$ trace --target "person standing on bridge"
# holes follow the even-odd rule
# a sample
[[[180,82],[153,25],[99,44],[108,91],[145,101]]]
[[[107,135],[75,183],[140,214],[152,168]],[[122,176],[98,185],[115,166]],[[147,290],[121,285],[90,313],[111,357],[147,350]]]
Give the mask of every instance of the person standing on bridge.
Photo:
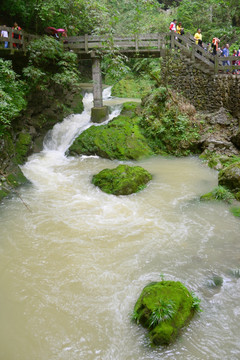
[[[8,38],[8,33],[6,27],[6,25],[3,25],[3,29],[4,28],[1,32],[1,37]],[[8,41],[5,41],[4,44],[4,48],[8,48]]]
[[[177,29],[177,33],[181,35],[185,34],[184,33],[184,27],[183,29],[182,24],[183,23],[179,22],[176,29]]]
[[[176,28],[177,20],[175,19],[170,23],[169,30],[172,31],[176,32]]]
[[[229,57],[229,44],[226,44],[222,51],[222,54],[220,54],[224,57]],[[223,65],[226,66],[224,65],[230,66],[230,62],[228,59],[227,61],[223,61]]]
[[[213,53],[213,55],[217,55],[219,45],[220,41],[221,40],[216,37],[214,37],[212,41]]]
[[[21,30],[22,30],[20,26],[18,26],[18,25],[15,21],[13,28],[12,26],[13,31],[12,34],[12,38],[21,40],[21,35],[19,33],[15,33],[14,30],[20,31]],[[19,43],[15,44],[17,43],[13,43],[13,47],[17,48],[18,49],[20,48],[20,44]]]
[[[202,37],[201,30],[202,29],[198,28],[196,34],[195,32],[194,38],[196,42],[196,44],[202,47]]]

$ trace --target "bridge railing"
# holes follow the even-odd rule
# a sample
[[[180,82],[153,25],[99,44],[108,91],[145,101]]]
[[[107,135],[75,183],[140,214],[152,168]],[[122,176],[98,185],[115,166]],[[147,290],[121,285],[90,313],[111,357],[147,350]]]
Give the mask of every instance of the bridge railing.
[[[149,50],[154,51],[154,50],[158,51],[164,48],[166,44],[165,38],[166,34],[157,34],[150,34],[130,36],[116,36],[110,39],[109,37],[88,35],[75,37],[67,37],[67,44],[64,44],[65,47],[70,49],[78,53],[84,53],[99,49],[100,51],[109,48],[117,50],[115,51],[132,52],[145,51]]]
[[[198,60],[198,65],[205,71],[211,72],[216,74],[221,73],[237,73],[240,68],[240,57],[222,57],[217,55],[213,56],[207,49],[207,45],[203,43],[203,48],[196,44],[193,36],[189,34],[181,35],[174,32],[166,33],[144,34],[137,34],[133,36],[118,36],[110,37],[106,35],[102,36],[88,35],[64,38],[62,39],[64,47],[68,50],[72,50],[79,54],[89,54],[93,51],[105,52],[109,49],[125,53],[131,56],[131,54],[139,54],[150,53],[156,56],[160,56],[163,50],[168,49],[176,49],[189,58],[194,62]],[[12,53],[16,50],[26,52],[28,43],[39,36],[29,34],[22,30],[14,30],[13,28],[0,26],[0,32],[3,30],[7,31],[9,37],[0,37],[0,46],[3,51],[4,47],[4,42],[8,42],[8,48],[6,49]]]
[[[26,33],[24,30],[16,30],[10,27],[8,27],[0,26],[0,32],[1,34],[2,30],[7,32],[8,36],[9,37],[6,37],[0,36],[0,44],[1,48],[7,51],[11,50],[12,54],[15,50],[27,52],[26,51],[28,43],[34,39],[39,38],[39,36]],[[6,41],[8,44],[7,48],[4,47],[5,43]]]

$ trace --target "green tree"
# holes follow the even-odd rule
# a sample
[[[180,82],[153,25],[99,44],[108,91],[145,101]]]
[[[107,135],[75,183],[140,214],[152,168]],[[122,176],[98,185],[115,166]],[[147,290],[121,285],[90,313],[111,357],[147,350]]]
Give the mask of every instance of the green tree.
[[[177,17],[183,24],[185,30],[193,34],[196,32],[197,28],[201,28],[204,42],[208,42],[215,36],[225,41],[233,41],[238,38],[240,31],[239,27],[236,26],[240,12],[240,3],[236,0],[207,0],[203,2],[200,2],[196,0],[182,0],[177,11]]]
[[[97,27],[104,24],[107,18],[107,12],[104,3],[94,0],[47,0],[49,1],[41,0],[13,0],[10,2],[5,1],[0,4],[0,11],[2,15],[9,19],[9,21],[17,21],[21,27],[27,31],[34,31],[38,33],[43,33],[45,28],[48,26],[52,26],[58,28],[67,28],[69,35],[80,35],[86,33],[91,33]]]
[[[15,73],[12,69],[11,61],[5,61],[0,58],[0,136],[2,136],[6,130],[10,127],[12,120],[25,108],[26,104],[23,82],[19,80]]]
[[[72,87],[78,87],[79,85],[80,74],[77,68],[77,56],[74,52],[64,51],[62,43],[57,41],[51,37],[45,36],[41,38],[33,41],[29,44],[29,64],[23,71],[24,75],[26,79],[30,90],[33,88],[38,88],[42,91],[51,85],[56,84],[71,88]]]

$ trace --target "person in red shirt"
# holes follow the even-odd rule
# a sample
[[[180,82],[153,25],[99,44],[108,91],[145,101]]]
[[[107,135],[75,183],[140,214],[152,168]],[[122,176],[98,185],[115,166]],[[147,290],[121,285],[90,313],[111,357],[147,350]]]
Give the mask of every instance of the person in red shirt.
[[[13,31],[12,34],[12,38],[21,40],[21,35],[19,33],[15,33],[14,30],[18,30],[18,31],[22,30],[20,26],[18,26],[18,25],[15,21],[13,28],[12,26]],[[13,43],[13,47],[16,48],[20,49],[18,48],[20,48],[20,44],[19,43],[15,44],[17,43]]]

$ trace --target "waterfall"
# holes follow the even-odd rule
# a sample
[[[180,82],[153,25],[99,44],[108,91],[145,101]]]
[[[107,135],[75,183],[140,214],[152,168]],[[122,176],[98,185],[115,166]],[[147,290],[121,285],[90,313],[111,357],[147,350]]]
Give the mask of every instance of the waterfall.
[[[89,127],[93,125],[98,126],[102,124],[96,124],[91,122],[91,109],[93,105],[93,93],[86,93],[83,98],[84,110],[81,114],[74,114],[67,117],[61,123],[57,123],[47,134],[44,139],[43,146],[45,152],[50,151],[57,151],[64,154],[74,140],[78,135]],[[114,106],[107,120],[103,123],[105,124],[112,119],[120,114],[121,106]],[[103,90],[103,100],[111,99],[111,86]]]

